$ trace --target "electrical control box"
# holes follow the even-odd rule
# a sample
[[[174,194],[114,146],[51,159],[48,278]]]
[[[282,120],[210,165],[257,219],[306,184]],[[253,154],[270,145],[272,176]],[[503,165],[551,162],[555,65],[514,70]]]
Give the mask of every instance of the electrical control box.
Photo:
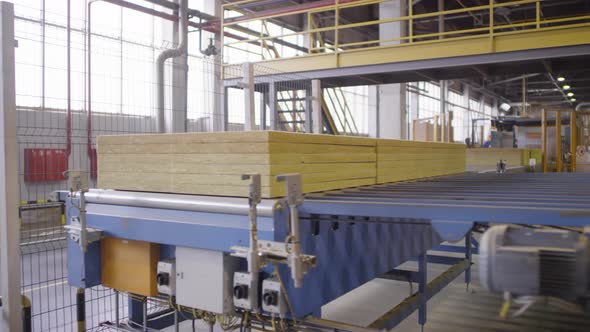
[[[101,270],[100,268],[102,285],[124,292],[145,296],[156,296],[158,293],[156,281],[157,267],[160,254],[160,245],[154,243],[116,238],[106,237],[101,240]]]
[[[233,311],[233,279],[234,273],[239,267],[239,258],[233,257],[224,252],[183,247],[176,247],[176,302],[183,306],[207,311],[219,314],[225,314]]]
[[[235,307],[240,308],[247,310],[252,310],[257,311],[259,307],[259,286],[257,280],[259,279],[254,280],[253,275],[247,272],[235,272],[234,276],[233,285],[233,301]]]
[[[174,296],[176,289],[176,277],[175,260],[163,260],[158,262],[156,280],[157,288],[159,293]]]
[[[279,280],[274,278],[269,279],[265,279],[262,284],[262,309],[267,312],[278,314],[281,317],[283,317],[286,311],[286,305],[284,297]]]

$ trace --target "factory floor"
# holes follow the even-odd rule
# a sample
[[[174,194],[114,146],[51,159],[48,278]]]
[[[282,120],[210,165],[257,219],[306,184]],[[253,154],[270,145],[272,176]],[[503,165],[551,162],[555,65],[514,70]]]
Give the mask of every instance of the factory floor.
[[[513,319],[503,319],[497,316],[503,299],[500,295],[487,293],[479,284],[477,257],[474,258],[472,283],[467,291],[464,281],[464,275],[460,275],[447,287],[428,302],[427,323],[424,327],[424,331],[435,332],[482,331],[501,332],[533,332],[590,331],[590,315],[566,311],[553,307],[534,305],[520,317]],[[323,309],[324,318],[362,326],[366,326],[389,309],[393,303],[398,303],[410,293],[409,283],[382,279],[375,279],[327,305]],[[397,332],[408,332],[421,331],[416,312],[390,331]],[[444,265],[429,264],[428,271],[429,281],[447,269]],[[208,332],[208,327],[201,322],[197,324],[197,331]],[[402,267],[417,270],[417,263],[406,263]],[[180,331],[192,331],[190,323],[181,325]],[[413,284],[413,290],[417,290],[417,284]],[[518,308],[514,308],[509,312],[513,313]]]
[[[476,331],[511,332],[546,331],[590,331],[590,315],[570,312],[551,307],[540,305],[534,305],[520,317],[513,319],[501,319],[498,314],[503,301],[501,295],[489,293],[482,288],[479,282],[479,272],[477,256],[475,256],[472,268],[472,282],[467,290],[464,280],[464,274],[460,275],[454,281],[428,302],[427,319],[424,331],[441,332]],[[328,305],[324,310],[325,318],[342,321],[363,326],[368,324],[373,320],[381,315],[394,303],[398,303],[405,297],[409,295],[409,283],[382,279],[376,279],[366,284]],[[418,324],[417,311],[390,331],[396,332],[412,332],[421,330]],[[428,264],[428,281],[433,279],[445,270],[447,266],[435,264]],[[417,263],[407,263],[401,266],[407,269],[417,270]],[[418,285],[414,283],[413,290],[417,289]],[[509,312],[513,313],[518,308],[514,308]]]

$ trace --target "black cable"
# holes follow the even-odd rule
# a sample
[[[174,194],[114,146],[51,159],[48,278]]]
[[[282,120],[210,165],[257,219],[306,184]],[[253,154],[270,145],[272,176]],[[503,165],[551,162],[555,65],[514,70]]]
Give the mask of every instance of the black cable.
[[[184,320],[193,320],[193,321],[197,318],[187,318],[184,314],[182,309],[176,309],[177,312],[181,315]]]
[[[192,331],[195,332],[196,332],[196,328],[195,324],[196,318],[187,318],[184,314],[182,309],[174,309],[181,315],[184,320],[191,320],[192,322]]]

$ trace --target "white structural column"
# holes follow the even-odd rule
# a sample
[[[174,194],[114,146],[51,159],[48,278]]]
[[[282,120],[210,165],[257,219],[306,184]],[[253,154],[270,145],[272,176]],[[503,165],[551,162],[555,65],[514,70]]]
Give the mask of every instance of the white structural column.
[[[269,82],[268,94],[268,98],[269,116],[270,130],[279,130],[278,121],[278,112],[277,101],[276,84],[273,80],[273,82]]]
[[[411,130],[414,130],[413,121],[414,121],[419,118],[419,93],[417,83],[412,83],[414,84],[410,86],[413,87],[414,93],[410,93],[409,96],[409,100],[405,101],[408,103],[408,108],[407,106],[409,119],[411,120],[410,126]],[[407,137],[411,139],[412,136]],[[413,131],[411,134],[414,135]]]
[[[474,118],[470,108],[470,98],[471,93],[470,90],[470,86],[464,83],[462,92],[463,98],[463,105],[467,111],[464,116],[463,121],[464,130],[465,135],[470,139],[470,144],[473,144],[472,137],[475,134],[472,134],[472,119]]]
[[[20,235],[18,213],[19,192],[18,181],[18,149],[16,136],[15,76],[14,59],[14,9],[12,3],[0,2],[0,73],[2,77],[0,92],[0,228],[0,294],[2,298],[2,303],[0,319],[0,331],[6,331],[17,332],[22,331],[22,319],[20,285],[21,275]]]
[[[441,142],[449,142],[450,140],[449,124],[446,122],[450,121],[447,112],[447,106],[448,86],[447,81],[443,80],[439,81],[440,91],[440,111],[441,133]],[[439,33],[445,33],[445,26],[444,15],[438,15],[438,29]],[[445,11],[444,4],[444,0],[438,0],[438,11],[441,12]],[[439,39],[444,39],[444,36],[440,34]]]
[[[251,131],[255,130],[255,109],[254,92],[255,88],[254,81],[254,71],[252,63],[244,63],[242,67],[243,73],[243,77],[242,86],[244,93],[244,106],[245,114],[244,131]]]
[[[449,134],[448,127],[447,103],[448,91],[448,85],[446,80],[439,81],[440,93],[440,117],[441,139],[442,142],[448,142],[450,133]]]
[[[369,98],[369,104],[376,105],[376,110],[369,109],[369,136],[374,137],[403,139],[407,138],[406,97],[406,91],[405,84],[388,84],[370,87]],[[379,3],[379,18],[384,19],[400,17],[405,15],[407,10],[406,1],[394,0]],[[380,39],[389,39],[398,38],[405,35],[405,28],[407,24],[404,22],[393,22],[379,25],[379,33]],[[380,44],[383,45],[399,44],[401,41],[387,41]]]
[[[311,86],[312,96],[311,108],[312,120],[312,132],[319,134],[323,133],[322,108],[322,91],[321,84],[320,80],[312,80],[311,82],[312,88]]]

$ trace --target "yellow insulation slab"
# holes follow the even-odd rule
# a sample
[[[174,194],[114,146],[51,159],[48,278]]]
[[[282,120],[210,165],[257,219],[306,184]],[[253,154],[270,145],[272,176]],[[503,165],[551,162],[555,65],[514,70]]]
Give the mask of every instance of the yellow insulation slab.
[[[360,186],[392,181],[452,174],[464,172],[465,162],[465,147],[460,144],[409,141],[265,131],[243,132],[191,133],[176,134],[103,136],[98,138],[98,188],[112,189],[231,196],[247,196],[247,182],[241,180],[240,175],[246,173],[258,173],[262,175],[262,193],[265,198],[284,196],[284,184],[275,181],[275,175],[287,173],[298,173],[302,175],[304,192],[314,192]],[[404,176],[397,175],[403,169]]]

